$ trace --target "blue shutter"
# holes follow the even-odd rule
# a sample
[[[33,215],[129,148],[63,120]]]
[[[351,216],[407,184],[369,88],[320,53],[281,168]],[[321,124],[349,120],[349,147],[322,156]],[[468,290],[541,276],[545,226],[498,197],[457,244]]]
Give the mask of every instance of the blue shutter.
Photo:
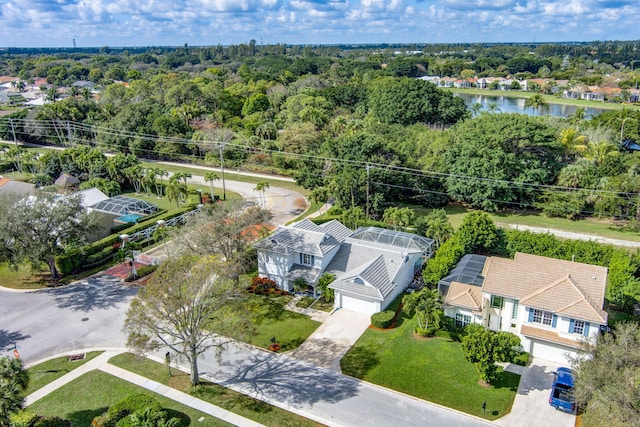
[[[534,313],[533,309],[529,308],[526,309],[529,311],[529,315],[528,322],[533,322],[533,319]]]
[[[569,332],[570,333],[574,333],[575,324],[575,320],[574,319],[570,319]]]
[[[589,322],[585,322],[585,324],[583,334],[586,337],[588,337],[589,333]]]
[[[553,314],[552,321],[552,327],[554,327],[555,328],[557,324],[557,315],[555,314]]]

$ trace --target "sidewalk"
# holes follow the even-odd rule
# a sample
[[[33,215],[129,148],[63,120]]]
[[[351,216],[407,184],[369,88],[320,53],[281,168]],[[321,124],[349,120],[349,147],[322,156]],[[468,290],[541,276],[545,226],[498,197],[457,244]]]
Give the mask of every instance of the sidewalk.
[[[263,425],[256,422],[194,397],[188,394],[169,387],[139,375],[107,363],[111,358],[127,351],[123,350],[108,350],[81,366],[36,391],[25,398],[25,408],[86,373],[96,369],[104,372],[141,387],[226,422],[238,426],[257,427]]]

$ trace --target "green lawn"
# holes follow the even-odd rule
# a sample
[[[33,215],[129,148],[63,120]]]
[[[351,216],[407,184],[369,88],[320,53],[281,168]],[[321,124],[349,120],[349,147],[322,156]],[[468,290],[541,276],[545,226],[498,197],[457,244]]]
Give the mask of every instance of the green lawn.
[[[169,376],[168,371],[165,365],[128,353],[111,358],[110,363],[161,383],[189,393],[196,397],[267,426],[281,427],[293,427],[318,426],[321,425],[305,418],[215,384],[206,382],[194,389],[190,387],[188,374],[172,370],[173,376]]]
[[[163,407],[175,410],[187,415],[191,420],[190,426],[228,426],[229,424],[164,397],[115,377],[103,372],[95,370],[87,373],[29,406],[30,411],[43,416],[59,416],[71,421],[73,427],[89,427],[93,418],[104,413],[109,406],[134,393],[142,393],[153,397],[158,400]],[[198,421],[200,417],[204,417],[203,422]]]
[[[91,352],[86,354],[85,359],[74,361],[69,361],[67,356],[56,358],[33,366],[27,369],[29,376],[29,386],[24,393],[25,397],[36,391],[89,361],[103,352]]]
[[[244,338],[243,340],[253,345],[263,348],[268,348],[271,343],[271,338],[275,336],[278,342],[281,346],[281,351],[289,351],[301,345],[320,325],[320,323],[312,320],[307,316],[287,310],[284,307],[291,297],[270,297],[255,295],[250,295],[250,304],[252,312],[256,315],[256,333]]]
[[[38,289],[47,286],[50,282],[50,274],[49,269],[45,264],[41,268],[34,271],[28,264],[23,264],[19,266],[17,271],[12,270],[6,262],[0,263],[0,284],[4,287],[15,289]]]
[[[441,338],[419,339],[413,337],[414,319],[400,318],[397,328],[383,331],[368,329],[341,361],[343,372],[370,382],[477,416],[493,420],[503,416],[509,412],[517,391],[520,376],[500,370],[499,379],[489,389],[478,384],[479,376],[474,366],[465,360],[460,347],[460,343]],[[486,414],[483,414],[482,405],[486,400],[487,406]]]

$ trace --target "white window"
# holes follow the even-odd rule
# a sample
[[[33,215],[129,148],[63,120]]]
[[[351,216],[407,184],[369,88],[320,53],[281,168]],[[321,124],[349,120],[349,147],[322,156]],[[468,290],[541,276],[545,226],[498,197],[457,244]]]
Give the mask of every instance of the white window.
[[[458,327],[463,327],[471,323],[471,316],[469,315],[465,315],[460,313],[456,313],[455,325]]]
[[[545,325],[552,325],[553,315],[553,313],[546,311],[535,309],[533,309],[533,316],[532,321],[535,323],[539,323]]]
[[[300,256],[300,264],[305,265],[312,266],[314,263],[314,257],[313,255],[301,253]]]
[[[503,306],[503,297],[492,295],[491,298],[491,307],[496,308],[502,308]]]
[[[519,301],[517,300],[513,300],[512,315],[513,316],[511,316],[513,320],[516,320],[518,316],[519,305]]]
[[[572,331],[574,334],[578,334],[582,335],[584,334],[585,322],[580,320],[575,320],[574,322],[573,331]]]

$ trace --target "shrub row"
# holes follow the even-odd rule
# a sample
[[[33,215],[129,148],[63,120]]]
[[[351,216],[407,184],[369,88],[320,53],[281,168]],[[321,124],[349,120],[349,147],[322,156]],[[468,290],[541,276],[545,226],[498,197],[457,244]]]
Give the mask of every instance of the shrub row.
[[[371,315],[371,322],[373,326],[381,329],[385,329],[389,327],[392,323],[396,313],[391,310],[384,310],[384,311]]]

